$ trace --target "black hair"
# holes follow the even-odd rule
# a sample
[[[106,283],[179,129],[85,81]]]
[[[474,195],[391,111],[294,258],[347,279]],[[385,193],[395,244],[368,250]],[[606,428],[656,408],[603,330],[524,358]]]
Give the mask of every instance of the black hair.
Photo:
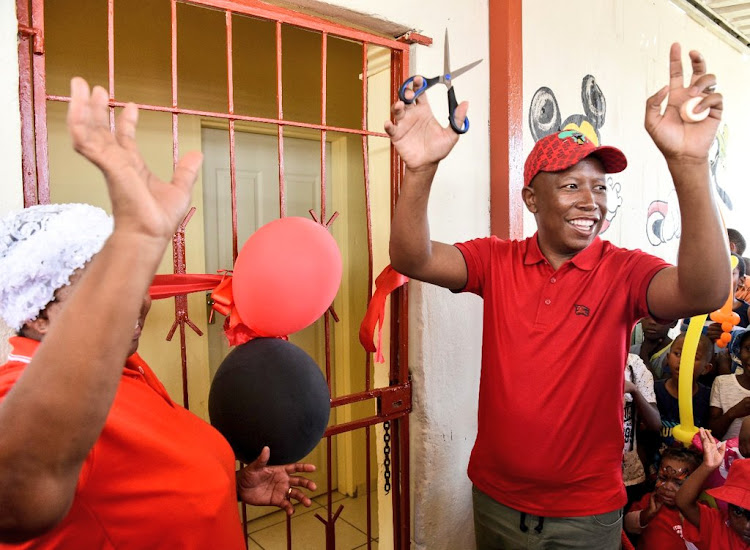
[[[699,337],[698,346],[697,344],[696,350],[703,346],[704,346],[707,352],[707,362],[710,362],[712,360],[714,353],[714,348],[713,343],[709,337],[705,334],[701,333]],[[678,340],[684,340],[686,337],[686,332],[681,331],[675,338],[670,345],[670,352],[672,347]]]
[[[735,244],[737,254],[741,256],[744,252],[746,248],[746,242],[744,238],[741,233],[737,230],[732,228],[727,229],[728,238],[731,243]]]
[[[738,262],[739,274],[740,278],[744,277],[746,273],[746,267],[744,259],[738,254],[734,253],[730,253],[733,257],[737,258]]]
[[[661,451],[661,461],[667,458],[688,464],[691,468],[693,472],[702,462],[702,455],[698,454],[698,452],[692,448],[687,448],[681,445],[678,445],[666,447]]]

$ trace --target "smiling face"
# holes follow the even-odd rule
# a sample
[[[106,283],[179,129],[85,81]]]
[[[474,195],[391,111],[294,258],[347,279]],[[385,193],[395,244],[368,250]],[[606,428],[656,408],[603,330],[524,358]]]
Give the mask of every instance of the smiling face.
[[[600,231],[607,212],[607,192],[604,168],[601,162],[596,157],[590,156],[583,159],[570,168],[557,172],[540,172],[523,191],[523,198],[527,207],[535,216],[538,228],[539,245],[542,252],[555,269],[591,244]]]

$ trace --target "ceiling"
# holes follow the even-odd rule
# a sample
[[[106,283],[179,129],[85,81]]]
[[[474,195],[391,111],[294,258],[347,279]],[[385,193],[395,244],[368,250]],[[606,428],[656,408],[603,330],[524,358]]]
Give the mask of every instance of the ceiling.
[[[746,48],[750,48],[750,1],[726,0],[682,0],[708,19],[707,23],[712,24],[720,28],[727,34]]]

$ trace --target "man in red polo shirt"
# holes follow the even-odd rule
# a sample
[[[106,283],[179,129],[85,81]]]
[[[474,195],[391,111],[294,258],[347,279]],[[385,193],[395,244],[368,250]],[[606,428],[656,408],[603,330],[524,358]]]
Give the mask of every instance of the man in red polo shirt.
[[[406,165],[401,193],[393,219],[390,249],[392,266],[403,275],[458,291],[472,292],[484,297],[484,327],[477,437],[467,472],[474,485],[474,512],[477,548],[620,548],[621,509],[627,501],[621,475],[623,389],[622,370],[625,363],[627,338],[636,320],[649,314],[658,319],[676,319],[716,309],[724,302],[729,284],[729,258],[722,222],[710,187],[708,153],[721,118],[722,96],[713,91],[716,81],[698,52],[690,52],[693,72],[689,87],[684,86],[679,44],[670,49],[670,83],[646,101],[645,126],[670,169],[682,211],[682,236],[677,267],[642,252],[622,249],[598,238],[607,211],[605,174],[622,171],[627,163],[621,151],[612,147],[597,147],[578,131],[560,131],[538,141],[525,163],[522,199],[537,221],[537,234],[519,242],[489,237],[452,245],[431,241],[426,211],[430,189],[439,161],[449,153],[459,137],[449,128],[439,126],[423,94],[410,106],[398,101],[393,108],[394,120],[385,123],[385,129]],[[708,118],[695,124],[682,121],[678,109],[690,97],[703,95],[699,110],[710,109]],[[456,124],[460,127],[468,106],[463,102],[456,111]]]

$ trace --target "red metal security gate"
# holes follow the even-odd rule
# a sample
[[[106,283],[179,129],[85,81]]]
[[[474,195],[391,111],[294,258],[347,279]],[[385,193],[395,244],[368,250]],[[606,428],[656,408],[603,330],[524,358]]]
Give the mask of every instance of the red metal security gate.
[[[368,285],[371,294],[374,278],[368,137],[388,137],[368,128],[368,45],[375,45],[390,50],[390,102],[395,101],[399,84],[407,76],[408,44],[252,0],[153,0],[168,3],[171,11],[171,101],[167,104],[137,103],[140,110],[171,114],[172,166],[176,163],[180,151],[179,134],[180,116],[187,115],[222,120],[228,125],[231,189],[232,235],[232,257],[236,259],[239,246],[237,235],[237,184],[235,142],[236,123],[257,123],[275,126],[278,149],[278,205],[280,218],[287,214],[284,160],[285,128],[304,128],[320,131],[320,211],[309,211],[315,221],[328,227],[339,213],[326,213],[326,162],[327,136],[329,132],[360,136],[367,221]],[[373,388],[371,355],[366,353],[364,389],[360,392],[333,396],[331,404],[335,408],[369,401],[376,403],[376,414],[330,426],[325,435],[328,478],[327,514],[318,516],[325,530],[326,548],[335,549],[336,523],[342,507],[334,511],[331,495],[332,438],[358,429],[365,432],[367,501],[367,548],[371,547],[371,464],[370,451],[374,426],[388,422],[390,430],[390,484],[392,497],[394,549],[409,548],[410,542],[409,448],[409,413],[411,409],[411,391],[408,375],[406,293],[400,288],[391,300],[391,328],[389,382],[387,387]],[[47,120],[48,102],[68,102],[69,96],[47,94],[44,0],[17,0],[19,27],[19,59],[23,154],[24,198],[26,206],[50,202]],[[179,3],[218,10],[224,14],[226,50],[226,108],[222,110],[203,110],[182,107],[178,99],[178,7]],[[233,49],[233,21],[239,14],[275,24],[276,72],[276,116],[258,116],[236,113],[234,72],[236,53]],[[282,43],[282,31],[289,26],[319,33],[321,42],[320,114],[318,123],[285,118]],[[328,125],[327,100],[328,37],[340,38],[360,44],[362,49],[361,124],[354,128]],[[189,407],[187,376],[188,358],[185,325],[200,334],[200,330],[189,318],[187,295],[175,298],[174,319],[168,339],[179,329],[182,370],[183,404]],[[110,101],[110,120],[113,125],[115,108],[123,106],[129,98],[116,96],[115,61],[115,12],[118,0],[103,0],[107,10],[107,70]],[[193,213],[192,209],[173,238],[173,273],[186,273],[186,245],[185,228]],[[331,308],[323,317],[325,336],[325,372],[330,388],[332,379],[331,320],[339,321],[335,311]],[[390,162],[390,209],[392,213],[400,184],[401,164],[392,147]],[[292,549],[292,528],[287,520],[287,547]]]

